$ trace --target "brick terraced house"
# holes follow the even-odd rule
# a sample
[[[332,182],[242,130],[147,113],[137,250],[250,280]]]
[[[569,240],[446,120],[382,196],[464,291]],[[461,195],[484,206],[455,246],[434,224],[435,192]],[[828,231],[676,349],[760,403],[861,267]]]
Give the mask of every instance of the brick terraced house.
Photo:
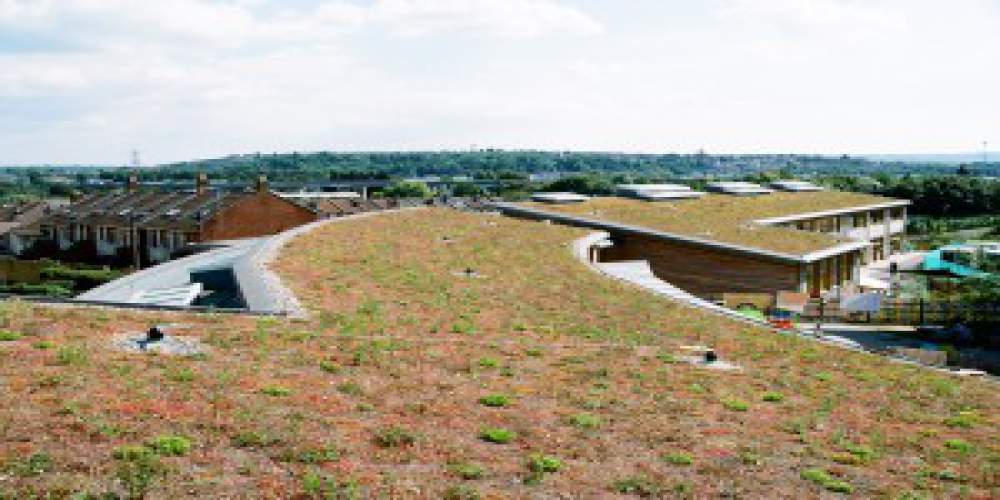
[[[905,241],[906,211],[909,201],[855,193],[795,189],[789,192],[762,192],[753,196],[721,192],[692,199],[657,201],[616,198],[595,198],[574,204],[518,203],[497,203],[496,208],[509,215],[602,230],[611,234],[611,244],[598,252],[600,262],[646,260],[656,276],[698,296],[716,299],[727,293],[775,294],[780,291],[809,293],[813,297],[848,286],[863,288],[861,268],[900,251]]]
[[[291,228],[317,220],[320,216],[317,212],[284,199],[269,191],[266,178],[260,177],[253,192],[222,192],[209,189],[207,176],[199,174],[194,191],[170,192],[145,191],[140,189],[137,177],[131,176],[124,192],[103,193],[86,196],[67,206],[54,209],[33,224],[41,242],[47,242],[49,252],[73,252],[86,260],[132,262],[136,251],[144,265],[169,260],[172,254],[188,244],[272,235]],[[33,253],[45,254],[44,248]]]

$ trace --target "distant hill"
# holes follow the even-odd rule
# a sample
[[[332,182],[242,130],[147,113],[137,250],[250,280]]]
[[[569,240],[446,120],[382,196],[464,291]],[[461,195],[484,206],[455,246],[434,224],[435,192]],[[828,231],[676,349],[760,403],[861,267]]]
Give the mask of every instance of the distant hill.
[[[875,161],[901,162],[914,163],[936,163],[954,165],[965,163],[983,163],[983,152],[977,152],[975,153],[901,154],[879,154],[857,155],[857,157]],[[1000,151],[987,152],[987,162],[996,162],[1000,161]]]

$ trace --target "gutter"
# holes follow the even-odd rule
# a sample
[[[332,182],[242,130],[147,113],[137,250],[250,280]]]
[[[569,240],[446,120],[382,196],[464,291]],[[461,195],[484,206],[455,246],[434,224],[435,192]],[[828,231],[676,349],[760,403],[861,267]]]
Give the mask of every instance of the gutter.
[[[814,212],[803,213],[755,220],[751,222],[763,225],[770,225],[829,216],[840,215],[857,212],[904,206],[908,206],[913,203],[908,200],[896,200],[894,201],[881,203],[877,204]]]

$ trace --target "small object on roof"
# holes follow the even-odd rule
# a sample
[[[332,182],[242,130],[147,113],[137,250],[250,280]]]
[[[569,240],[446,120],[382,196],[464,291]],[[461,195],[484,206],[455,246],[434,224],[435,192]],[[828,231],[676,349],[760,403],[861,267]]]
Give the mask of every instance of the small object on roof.
[[[479,278],[484,277],[477,272],[477,271],[470,267],[468,267],[460,271],[456,271],[452,273],[455,276],[465,278]]]
[[[706,363],[712,363],[718,360],[717,354],[716,354],[714,350],[710,349],[705,352],[704,357]]]
[[[532,194],[531,199],[536,202],[553,203],[575,203],[587,201],[590,197],[576,193],[564,192],[540,192]]]
[[[779,180],[771,183],[771,186],[780,190],[792,192],[801,192],[822,191],[824,188],[805,181],[793,180]]]
[[[756,195],[769,194],[774,192],[774,190],[749,182],[711,182],[706,186],[709,191],[737,196],[752,196]]]
[[[158,325],[153,325],[147,332],[146,342],[157,342],[163,340],[165,336],[165,333],[162,328]]]

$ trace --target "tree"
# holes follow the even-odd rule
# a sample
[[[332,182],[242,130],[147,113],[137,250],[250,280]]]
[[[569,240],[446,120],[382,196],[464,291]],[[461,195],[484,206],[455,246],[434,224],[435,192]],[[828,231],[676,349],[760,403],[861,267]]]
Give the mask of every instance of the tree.
[[[424,182],[400,181],[389,186],[383,193],[385,197],[392,198],[428,198],[432,196],[432,191]]]
[[[602,176],[586,175],[577,175],[567,177],[554,181],[543,188],[544,191],[553,192],[571,192],[583,194],[598,195],[612,194],[614,191],[614,186],[609,179]]]
[[[476,185],[469,182],[462,182],[454,185],[452,192],[453,195],[459,197],[472,197],[482,195],[482,190]]]

